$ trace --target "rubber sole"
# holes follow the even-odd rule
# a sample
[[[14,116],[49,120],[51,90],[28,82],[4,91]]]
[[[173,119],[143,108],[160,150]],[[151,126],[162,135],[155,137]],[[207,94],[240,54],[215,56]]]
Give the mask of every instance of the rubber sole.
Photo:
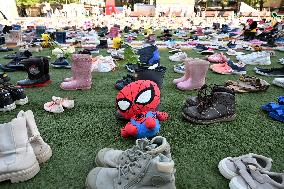
[[[237,181],[237,177],[236,177],[232,179],[229,184],[230,189],[244,189],[251,188],[248,186],[243,187],[240,183],[239,185],[239,182]]]
[[[224,117],[211,120],[199,120],[191,117],[187,115],[183,112],[182,113],[183,117],[189,121],[194,123],[203,124],[210,124],[220,122],[227,122],[232,121],[234,120],[236,116],[235,114],[231,116]]]
[[[226,165],[226,160],[227,162],[229,158],[230,158],[232,157],[229,157],[225,158],[219,162],[218,167],[219,171],[225,178],[230,180],[234,177],[238,175],[237,174],[229,169],[228,169]]]
[[[5,108],[0,108],[0,112],[12,111],[12,110],[16,109],[16,105],[15,102],[9,105],[3,107]]]
[[[39,164],[41,164],[47,162],[52,156],[52,148],[51,150],[50,146],[48,146],[48,150],[47,150],[44,152],[36,156],[37,159]]]
[[[73,91],[78,90],[87,90],[91,89],[91,85],[90,87],[86,87],[76,88],[72,89],[74,88],[70,89],[66,89],[59,87],[63,90]]]
[[[51,64],[52,67],[57,68],[61,68],[64,69],[62,68],[71,69],[71,66],[65,66],[55,65]]]
[[[13,183],[23,182],[29,180],[35,176],[40,170],[40,168],[38,162],[36,161],[32,166],[24,170],[9,173],[0,175],[0,182],[8,180],[10,180],[12,184]]]
[[[284,74],[276,75],[278,74],[267,74],[258,70],[255,70],[256,73],[260,75],[271,77],[284,77]]]
[[[23,86],[16,86],[18,87],[25,88],[29,88],[38,87],[38,88],[47,86],[48,85],[53,82],[50,80],[48,81],[47,81],[43,83],[36,84]]]
[[[15,104],[18,105],[24,105],[28,103],[28,97],[26,97],[26,98],[18,100],[15,101]]]

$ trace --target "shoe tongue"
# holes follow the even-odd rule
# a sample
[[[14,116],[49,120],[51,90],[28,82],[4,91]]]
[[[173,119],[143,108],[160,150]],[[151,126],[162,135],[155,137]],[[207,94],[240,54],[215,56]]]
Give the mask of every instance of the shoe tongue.
[[[137,141],[137,145],[141,151],[146,151],[149,143],[150,142],[146,139],[142,139]]]

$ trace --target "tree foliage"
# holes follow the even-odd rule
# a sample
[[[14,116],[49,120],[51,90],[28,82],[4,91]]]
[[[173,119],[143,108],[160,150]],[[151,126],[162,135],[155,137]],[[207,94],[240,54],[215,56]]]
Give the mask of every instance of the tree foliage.
[[[51,4],[60,3],[64,4],[65,3],[77,3],[80,1],[78,0],[16,0],[17,5],[24,5],[29,6],[34,5],[36,4],[45,2],[45,1]]]

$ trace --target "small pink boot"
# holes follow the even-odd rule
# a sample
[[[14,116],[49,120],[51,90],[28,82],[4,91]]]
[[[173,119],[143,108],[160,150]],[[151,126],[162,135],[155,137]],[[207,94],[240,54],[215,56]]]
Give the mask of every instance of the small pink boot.
[[[205,79],[209,66],[210,63],[207,61],[199,59],[198,59],[196,60],[195,60],[189,64],[189,71],[190,77],[186,80],[177,84],[177,88],[181,90],[189,90],[200,89],[205,83]]]
[[[92,80],[92,74],[91,70],[92,66],[92,59],[91,55],[85,54],[74,54],[72,57],[72,78],[67,78],[69,79],[65,82],[61,83],[60,87],[64,90],[75,90],[82,89],[82,90],[91,88]]]
[[[173,84],[175,84],[175,85],[181,82],[187,80],[190,76],[189,71],[189,67],[188,63],[189,65],[192,61],[192,59],[186,59],[184,62],[185,67],[185,71],[184,76],[180,77],[182,78],[175,79],[173,80]]]

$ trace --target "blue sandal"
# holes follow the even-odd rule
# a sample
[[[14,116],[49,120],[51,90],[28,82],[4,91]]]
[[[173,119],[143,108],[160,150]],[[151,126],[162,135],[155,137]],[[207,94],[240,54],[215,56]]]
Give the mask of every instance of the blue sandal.
[[[284,105],[284,96],[280,96],[279,95],[278,100],[279,105]]]
[[[270,112],[269,115],[270,117],[276,120],[284,123],[284,109],[283,111],[282,109],[280,114],[283,114],[281,115],[280,116],[278,112],[274,111],[276,112]]]
[[[268,112],[274,111],[275,109],[279,108],[280,104],[279,106],[278,104],[274,102],[271,102],[265,105],[261,106],[261,109]]]

